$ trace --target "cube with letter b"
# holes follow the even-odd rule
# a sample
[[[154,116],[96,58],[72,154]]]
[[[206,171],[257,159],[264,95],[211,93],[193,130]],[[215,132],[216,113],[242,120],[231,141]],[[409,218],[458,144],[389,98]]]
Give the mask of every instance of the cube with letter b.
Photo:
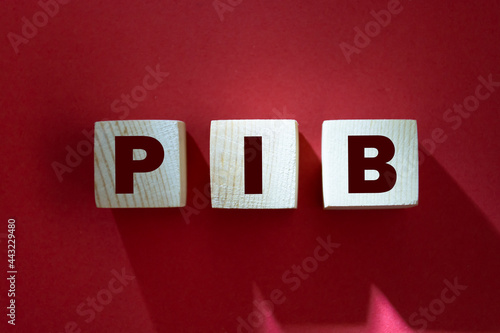
[[[186,202],[186,138],[185,125],[182,121],[166,120],[131,120],[127,121],[104,121],[95,123],[94,156],[94,182],[96,205],[101,208],[158,207],[184,207]]]
[[[297,208],[298,176],[298,123],[294,120],[265,120],[219,120],[211,122],[210,139],[210,171],[212,207],[217,208],[274,209]]]
[[[415,120],[329,120],[323,122],[322,137],[322,165],[324,208],[329,209],[405,208],[418,205],[418,148],[417,125]]]

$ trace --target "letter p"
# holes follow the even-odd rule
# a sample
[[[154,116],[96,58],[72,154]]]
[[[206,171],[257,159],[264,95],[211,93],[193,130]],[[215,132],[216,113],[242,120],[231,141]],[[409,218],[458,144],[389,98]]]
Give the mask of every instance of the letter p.
[[[129,121],[104,121],[95,123],[94,154],[94,182],[96,205],[101,208],[162,207],[184,207],[186,202],[186,144],[185,125],[182,121],[162,120],[133,120]]]
[[[115,139],[115,171],[116,193],[134,193],[134,173],[142,172],[142,173],[155,171],[163,163],[164,155],[164,151],[160,142],[154,138],[146,136],[117,136]],[[141,160],[134,160],[134,150],[143,149],[146,153],[146,157]]]

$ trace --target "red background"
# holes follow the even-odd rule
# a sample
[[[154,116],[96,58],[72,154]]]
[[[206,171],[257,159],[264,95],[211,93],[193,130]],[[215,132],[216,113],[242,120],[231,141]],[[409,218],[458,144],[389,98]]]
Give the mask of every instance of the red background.
[[[268,297],[274,288],[283,290],[287,300],[275,308],[273,314],[256,332],[350,331],[399,332],[413,329],[408,317],[440,296],[445,278],[469,286],[427,328],[436,331],[500,331],[500,243],[498,110],[500,91],[493,92],[455,131],[442,117],[446,110],[474,93],[480,75],[500,82],[499,1],[402,1],[403,10],[348,63],[339,46],[342,41],[352,45],[356,26],[363,28],[372,18],[369,11],[387,9],[387,1],[243,1],[220,19],[210,0],[186,1],[75,1],[60,6],[59,11],[27,44],[21,44],[17,55],[7,37],[9,31],[20,35],[24,16],[30,20],[40,8],[35,1],[1,1],[0,98],[2,133],[1,249],[3,271],[7,265],[6,237],[8,217],[17,219],[17,326],[11,327],[2,313],[1,331],[36,332],[63,332],[67,322],[75,322],[83,332],[236,332],[238,316],[245,318],[253,311],[253,300]],[[188,206],[197,212],[185,220],[180,209],[96,209],[93,191],[93,158],[89,155],[59,182],[51,163],[65,163],[66,147],[76,148],[96,121],[121,117],[110,109],[113,101],[142,83],[148,65],[170,73],[125,119],[176,119],[186,121],[188,136]],[[322,211],[320,152],[321,126],[323,119],[409,118],[418,120],[419,141],[430,138],[434,129],[441,128],[448,137],[430,156],[421,155],[419,207],[405,210],[356,211]],[[213,209],[197,196],[209,181],[209,128],[211,119],[289,118],[298,120],[300,133],[299,205],[297,210],[247,211]],[[313,254],[318,235],[342,245],[293,293],[281,278],[284,272]],[[114,269],[137,277],[88,324],[76,311],[77,306],[108,286]],[[1,309],[7,307],[7,284],[4,278],[0,288]]]

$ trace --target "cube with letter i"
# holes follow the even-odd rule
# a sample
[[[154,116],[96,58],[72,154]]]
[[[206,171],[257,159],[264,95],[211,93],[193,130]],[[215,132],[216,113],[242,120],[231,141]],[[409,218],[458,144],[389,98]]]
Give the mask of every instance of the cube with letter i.
[[[186,202],[186,136],[185,125],[182,121],[164,120],[130,120],[128,121],[104,121],[95,123],[94,154],[94,178],[95,198],[97,207],[104,208],[154,207],[184,207]]]
[[[417,125],[415,120],[328,120],[323,122],[322,137],[322,174],[324,205],[324,209],[359,209],[382,208],[403,208],[416,206],[418,202],[418,148]]]
[[[297,208],[298,176],[298,123],[294,120],[218,120],[211,122],[210,139],[210,170],[212,207],[217,208],[274,209]]]

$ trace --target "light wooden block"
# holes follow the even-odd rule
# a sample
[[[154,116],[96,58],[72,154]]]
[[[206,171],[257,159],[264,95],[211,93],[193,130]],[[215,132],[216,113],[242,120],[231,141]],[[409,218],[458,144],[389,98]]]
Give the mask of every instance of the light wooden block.
[[[185,125],[182,121],[164,120],[131,120],[129,121],[104,121],[95,123],[94,168],[95,186],[95,198],[97,207],[104,208],[160,207],[183,207],[186,203],[186,138]],[[133,193],[117,193],[116,185],[115,144],[117,136],[142,136],[151,137],[157,140],[163,148],[164,156],[160,166],[149,172],[133,172]],[[133,161],[139,161],[149,157],[144,149],[133,149]]]
[[[297,208],[298,176],[298,123],[294,120],[218,120],[211,122],[210,141],[210,166],[212,207],[219,208],[268,209]],[[262,194],[245,194],[245,188],[244,165],[245,161],[244,142],[244,137],[262,137]]]
[[[323,122],[322,135],[322,165],[324,209],[362,209],[385,208],[406,208],[418,205],[418,148],[417,125],[415,120],[329,120]],[[393,187],[388,191],[380,193],[350,193],[349,188],[348,149],[348,136],[366,136],[384,136],[390,139],[394,145],[394,155],[388,163],[396,170],[396,179]],[[373,170],[366,170],[364,180],[373,180],[384,176]],[[374,157],[378,155],[377,149],[371,148],[364,151],[364,158]]]

